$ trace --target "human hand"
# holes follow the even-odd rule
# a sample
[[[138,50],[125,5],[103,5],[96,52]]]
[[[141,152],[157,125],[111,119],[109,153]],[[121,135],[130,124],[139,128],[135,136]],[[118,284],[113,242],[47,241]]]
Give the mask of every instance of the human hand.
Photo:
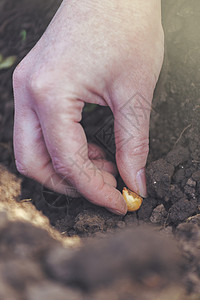
[[[92,145],[88,145],[84,131],[80,123],[84,102],[110,106],[115,118],[116,159],[118,169],[126,185],[142,196],[146,197],[146,186],[144,169],[148,153],[148,142],[150,109],[153,93],[161,68],[163,57],[163,34],[161,22],[160,0],[98,0],[94,2],[90,0],[64,0],[61,6],[44,34],[35,46],[15,70],[13,78],[15,105],[14,144],[16,163],[19,172],[30,177],[59,192],[72,195],[77,191],[93,203],[104,207],[118,214],[125,214],[127,209],[126,204],[120,192],[116,189],[115,168],[111,162],[106,161],[103,151],[99,147]],[[82,155],[77,154],[84,148]],[[130,108],[134,114],[130,117]],[[122,145],[122,139],[127,141]]]

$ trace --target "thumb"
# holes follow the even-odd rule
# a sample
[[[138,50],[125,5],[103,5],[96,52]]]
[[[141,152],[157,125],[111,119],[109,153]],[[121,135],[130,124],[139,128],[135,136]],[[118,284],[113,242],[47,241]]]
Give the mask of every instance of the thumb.
[[[113,110],[115,119],[114,126],[115,133],[116,153],[116,158],[118,169],[122,178],[127,186],[134,191],[143,197],[147,197],[145,169],[149,148],[149,123],[151,107],[152,94],[148,98],[139,93],[136,93],[125,102],[121,104],[121,107],[117,102]]]

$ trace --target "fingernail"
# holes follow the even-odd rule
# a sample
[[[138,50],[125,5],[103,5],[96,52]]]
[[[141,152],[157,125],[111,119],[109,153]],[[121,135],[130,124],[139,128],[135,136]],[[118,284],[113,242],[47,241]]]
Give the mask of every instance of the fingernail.
[[[143,197],[144,198],[148,197],[147,196],[146,178],[145,169],[145,168],[143,168],[137,172],[136,179],[139,191],[139,195]]]

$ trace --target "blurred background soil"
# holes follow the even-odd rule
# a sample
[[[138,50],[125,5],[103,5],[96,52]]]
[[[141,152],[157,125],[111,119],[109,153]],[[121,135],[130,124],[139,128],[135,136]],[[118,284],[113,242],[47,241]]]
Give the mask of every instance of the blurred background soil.
[[[129,213],[124,217],[114,215],[102,208],[94,206],[83,198],[73,199],[50,191],[39,184],[18,174],[15,167],[12,143],[14,109],[12,87],[12,73],[17,64],[35,44],[44,31],[59,5],[60,1],[47,0],[42,2],[38,0],[1,0],[0,5],[0,257],[0,299],[74,299],[145,299],[179,299],[200,299],[200,121],[200,40],[199,36],[200,20],[200,2],[196,0],[163,1],[162,5],[165,36],[165,58],[159,81],[155,92],[152,109],[150,129],[150,150],[147,166],[148,196],[143,202],[141,209],[136,213]],[[115,162],[113,138],[113,119],[109,108],[86,105],[83,114],[82,124],[89,140],[103,147],[109,159]],[[118,187],[121,191],[124,183],[118,174]]]

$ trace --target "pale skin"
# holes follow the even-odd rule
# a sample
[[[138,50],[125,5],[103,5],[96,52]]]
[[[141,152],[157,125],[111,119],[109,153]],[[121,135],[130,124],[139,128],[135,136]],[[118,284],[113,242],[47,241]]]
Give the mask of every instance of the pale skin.
[[[149,127],[150,107],[155,87],[163,61],[164,43],[163,32],[161,22],[161,0],[64,0],[49,26],[39,41],[18,66],[14,73],[13,80],[15,104],[14,147],[17,169],[23,174],[32,178],[58,192],[75,196],[77,191],[94,204],[104,207],[117,214],[125,214],[127,210],[126,204],[120,192],[116,188],[116,167],[128,188],[146,198],[147,193],[146,189],[145,168],[149,147]],[[115,120],[116,161],[117,166],[106,160],[104,152],[97,146],[88,144],[84,130],[79,123],[82,117],[82,110],[85,103],[94,103],[111,107]],[[141,115],[134,106],[137,100],[130,102],[135,113],[131,123],[122,112],[121,108],[136,92],[142,95],[142,106],[145,113]],[[122,138],[129,141],[123,145],[119,144]],[[81,156],[79,149],[86,149]],[[131,139],[127,139],[131,132]]]

